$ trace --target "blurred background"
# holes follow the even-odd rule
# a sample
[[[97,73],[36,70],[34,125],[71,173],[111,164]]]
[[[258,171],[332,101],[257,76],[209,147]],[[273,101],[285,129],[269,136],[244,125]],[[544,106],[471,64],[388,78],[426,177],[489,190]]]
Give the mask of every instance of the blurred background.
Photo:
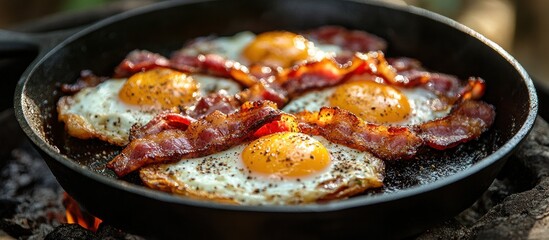
[[[500,45],[518,59],[531,75],[549,89],[549,68],[544,67],[549,64],[549,16],[546,12],[549,8],[549,1],[543,0],[531,0],[525,1],[511,0],[385,0],[401,4],[408,4],[428,9],[456,20],[474,29]],[[85,24],[93,18],[107,16],[125,10],[149,4],[159,0],[16,0],[0,0],[0,28],[24,31],[40,25],[40,29],[46,30],[53,29],[61,25],[69,25]]]

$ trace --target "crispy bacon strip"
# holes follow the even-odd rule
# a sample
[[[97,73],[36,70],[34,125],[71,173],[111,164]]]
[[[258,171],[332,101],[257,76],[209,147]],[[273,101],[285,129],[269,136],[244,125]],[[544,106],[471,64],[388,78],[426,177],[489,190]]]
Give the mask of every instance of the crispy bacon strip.
[[[130,141],[147,136],[147,135],[156,134],[162,131],[171,129],[175,129],[186,130],[189,125],[196,120],[189,116],[187,116],[177,113],[170,112],[166,112],[157,115],[151,120],[146,124],[142,126],[137,124],[131,127],[130,132]]]
[[[83,70],[80,72],[80,76],[75,83],[71,84],[62,84],[61,89],[62,92],[66,94],[74,94],[87,87],[93,87],[98,85],[108,79],[107,77],[101,77],[97,76],[90,70]]]
[[[387,45],[386,41],[379,37],[364,31],[356,30],[351,30],[338,26],[325,26],[307,31],[304,35],[307,38],[323,44],[331,44],[339,46],[346,50],[354,52],[382,51],[386,49]]]
[[[404,72],[400,72],[403,80],[402,82],[395,84],[407,87],[414,87],[420,85],[434,93],[444,98],[449,105],[452,105],[463,100],[472,99],[476,100],[481,98],[483,96],[485,89],[485,83],[482,78],[474,77],[470,77],[465,83],[457,78],[456,76],[439,73],[432,73],[427,71],[412,69]]]
[[[400,77],[392,78],[395,81],[388,83],[405,87],[411,87],[422,86],[440,96],[444,97],[448,105],[453,105],[462,101],[470,99],[477,100],[483,96],[485,89],[485,83],[483,79],[478,77],[470,77],[465,83],[455,76],[441,73],[431,72],[424,69],[423,68],[418,60],[410,58],[400,57],[402,58],[392,58],[387,60],[390,65],[394,68]]]
[[[212,93],[202,98],[195,104],[193,108],[187,110],[186,115],[196,119],[202,118],[202,117],[210,114],[215,111],[219,111],[225,114],[231,114],[239,109],[243,102],[238,99],[234,96],[230,96],[223,92],[218,92],[216,93]]]
[[[413,157],[420,146],[425,145],[438,150],[442,150],[454,147],[460,144],[477,138],[493,124],[495,117],[495,111],[493,106],[481,101],[469,100],[461,103],[446,117],[434,120],[415,126],[408,127],[388,126],[366,123],[351,113],[343,109],[323,107],[319,112],[303,112],[296,114],[296,120],[300,131],[309,134],[322,136],[333,142],[363,151],[368,151],[385,160],[404,159]],[[284,129],[284,125],[270,123],[271,131],[275,132]],[[286,120],[290,126],[292,121]]]
[[[267,100],[275,103],[280,107],[284,105],[287,101],[287,98],[284,90],[278,88],[274,85],[260,81],[252,86],[240,92],[233,96],[228,95],[222,91],[210,94],[202,98],[191,108],[186,111],[186,115],[197,119],[207,115],[215,111],[219,111],[226,114],[230,114],[238,110],[242,104],[242,103],[250,101],[252,102],[257,101],[262,101]]]
[[[229,60],[219,55],[214,54],[198,55],[188,55],[183,51],[178,51],[174,53],[172,57],[168,59],[161,55],[144,50],[134,50],[128,54],[124,60],[116,67],[114,77],[118,78],[129,77],[137,72],[144,71],[158,67],[167,67],[184,72],[191,73],[204,73],[222,77],[231,78],[248,87],[255,84],[258,80],[257,75],[263,77],[265,73],[260,71],[262,69],[256,69],[252,72],[245,66],[235,61]]]
[[[446,117],[424,123],[415,127],[415,131],[421,139],[423,139],[428,146],[436,149],[441,150],[453,147],[461,143],[477,138],[493,124],[495,117],[495,111],[493,106],[481,101],[468,100],[461,103]]]
[[[363,151],[368,151],[381,158],[387,160],[412,158],[416,153],[418,148],[423,142],[416,134],[405,127],[396,127],[379,125],[367,123],[362,120],[355,115],[345,110],[337,108],[322,107],[319,112],[303,112],[296,114],[297,120],[300,131],[309,134],[322,136],[333,142],[341,144]]]
[[[459,102],[467,100],[478,100],[484,95],[486,87],[485,82],[482,78],[476,77],[470,77],[468,80],[466,85],[461,88],[458,94],[458,99],[456,99],[456,102],[460,101]]]
[[[233,96],[228,95],[222,91],[210,94],[200,99],[194,106],[187,109],[182,114],[174,113],[165,113],[157,116],[144,126],[133,126],[130,132],[130,140],[141,138],[146,135],[155,134],[168,129],[178,129],[185,130],[189,124],[197,119],[200,119],[214,112],[220,112],[224,114],[232,114],[240,109],[242,104],[249,101],[262,101],[267,100],[275,103],[281,107],[287,100],[280,90],[273,89],[267,84],[260,83],[253,86]]]
[[[165,130],[174,129],[186,130],[191,123],[216,111],[225,114],[231,114],[239,110],[242,104],[235,96],[230,96],[221,91],[222,92],[213,93],[201,98],[193,107],[188,109],[182,113],[174,113],[170,112],[166,113],[162,113],[156,116],[145,125],[134,125],[130,130],[130,141],[150,135],[159,133]]]
[[[138,72],[144,71],[158,67],[170,67],[170,61],[164,57],[159,54],[144,50],[132,50],[126,57],[115,69],[114,78],[120,78],[129,77],[134,74]]]
[[[279,85],[285,90],[290,97],[312,89],[316,89],[333,86],[341,83],[356,75],[367,74],[379,77],[384,81],[394,81],[390,79],[397,77],[397,73],[387,63],[382,52],[370,52],[366,54],[357,53],[348,61],[342,64],[340,60],[330,58],[326,58],[316,62],[310,62],[296,67],[280,74],[274,82]]]
[[[230,60],[216,54],[209,54],[189,55],[183,51],[177,51],[172,56],[170,60],[170,66],[174,69],[185,72],[196,73],[203,73],[227,78],[231,78],[237,81],[244,86],[250,87],[258,82],[258,78],[250,73],[250,70],[245,66],[236,61]]]
[[[248,102],[243,105],[240,111],[227,115],[217,111],[210,114],[204,118],[191,123],[185,131],[178,129],[173,129],[162,131],[156,134],[148,135],[143,138],[137,139],[133,141],[118,155],[111,161],[106,166],[114,171],[119,176],[123,176],[139,168],[150,164],[171,162],[184,158],[189,158],[203,156],[224,150],[240,143],[251,136],[258,129],[266,123],[276,120],[280,117],[281,113],[276,107],[275,103],[265,101],[259,102]]]
[[[334,60],[326,58],[318,62],[311,62],[289,71],[284,75],[282,75],[276,80],[276,84],[280,84],[281,88],[285,89],[290,96],[298,94],[308,90],[337,85],[339,83],[343,81],[346,74],[357,68],[360,63],[357,61],[353,61],[351,65],[347,67],[342,66]]]

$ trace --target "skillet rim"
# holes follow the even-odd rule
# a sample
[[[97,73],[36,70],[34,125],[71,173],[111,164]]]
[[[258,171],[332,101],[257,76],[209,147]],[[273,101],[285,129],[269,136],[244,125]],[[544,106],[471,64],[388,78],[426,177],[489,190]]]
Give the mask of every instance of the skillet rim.
[[[529,105],[527,117],[518,131],[497,150],[466,169],[430,183],[418,185],[386,194],[379,194],[368,196],[360,196],[319,204],[295,205],[266,205],[262,206],[232,205],[192,199],[148,188],[105,176],[90,170],[86,167],[63,155],[39,136],[32,128],[26,115],[28,97],[25,94],[28,80],[40,65],[59,50],[76,40],[111,24],[115,24],[123,20],[150,12],[160,11],[176,6],[216,1],[218,0],[192,0],[188,1],[166,1],[146,6],[118,14],[99,21],[71,35],[44,54],[39,54],[39,56],[22,75],[16,87],[14,99],[15,114],[20,126],[31,141],[54,160],[82,176],[111,187],[147,198],[172,204],[182,204],[194,207],[204,207],[219,210],[274,213],[329,212],[373,205],[399,200],[430,192],[465,179],[510,155],[525,138],[532,128],[536,119],[538,107],[538,101],[533,82],[525,70],[516,59],[495,43],[471,29],[444,16],[416,7],[391,4],[386,2],[374,1],[344,0],[403,12],[407,12],[451,27],[476,39],[492,49],[514,67],[521,77],[528,91]]]

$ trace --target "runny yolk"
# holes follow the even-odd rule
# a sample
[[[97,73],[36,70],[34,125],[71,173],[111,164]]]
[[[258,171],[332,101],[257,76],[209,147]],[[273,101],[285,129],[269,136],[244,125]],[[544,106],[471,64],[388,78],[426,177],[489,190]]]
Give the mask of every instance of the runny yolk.
[[[332,106],[336,106],[349,111],[353,113],[367,122],[378,123],[396,123],[404,120],[409,116],[411,111],[409,102],[405,95],[395,88],[390,86],[370,81],[359,81],[343,84],[336,88],[335,92],[330,96],[329,101]]]
[[[119,96],[122,101],[128,104],[143,106],[148,106],[159,107],[163,109],[168,109],[173,107],[189,105],[190,103],[194,102],[198,94],[199,87],[196,81],[191,77],[183,73],[173,70],[165,68],[158,68],[138,73],[130,77],[124,84],[119,92]]]
[[[293,132],[279,132],[259,138],[251,142],[242,152],[242,158],[245,165],[251,172],[265,175],[273,177],[305,177],[319,172],[326,168],[330,163],[330,156],[328,150],[317,140],[305,134]]]
[[[308,59],[310,49],[315,45],[302,36],[294,33],[283,31],[272,31],[260,34],[250,43],[245,48],[243,51],[243,56],[252,63],[256,63],[264,65],[287,68],[295,64],[296,62]]]

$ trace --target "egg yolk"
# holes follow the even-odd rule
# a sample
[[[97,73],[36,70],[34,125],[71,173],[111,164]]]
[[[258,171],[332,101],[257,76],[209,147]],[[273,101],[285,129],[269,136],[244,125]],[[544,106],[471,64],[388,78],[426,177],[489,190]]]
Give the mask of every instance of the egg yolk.
[[[280,132],[274,134],[268,135],[252,141],[242,152],[242,158],[245,165],[249,170],[255,173],[263,174],[274,177],[305,177],[319,172],[326,168],[330,163],[330,155],[327,149],[317,140],[305,134],[292,132]]]
[[[260,34],[250,43],[243,49],[243,56],[252,63],[256,63],[271,66],[283,67],[285,68],[294,65],[296,62],[308,59],[310,50],[314,44],[302,36],[294,33],[282,31],[273,31],[271,32],[267,32]]]
[[[197,82],[191,77],[183,73],[173,70],[165,68],[157,68],[148,71],[137,73],[130,77],[124,84],[119,92],[119,96],[122,101],[128,104],[143,106],[148,106],[159,107],[163,109],[167,109],[178,106],[184,106],[194,102],[198,94],[199,87]]]
[[[358,81],[356,82],[351,82],[338,86],[333,94],[330,96],[329,101],[332,106],[336,106],[349,111],[353,113],[367,122],[378,123],[396,123],[404,120],[410,115],[411,109],[407,98],[399,90],[387,85],[382,84],[371,81]]]

